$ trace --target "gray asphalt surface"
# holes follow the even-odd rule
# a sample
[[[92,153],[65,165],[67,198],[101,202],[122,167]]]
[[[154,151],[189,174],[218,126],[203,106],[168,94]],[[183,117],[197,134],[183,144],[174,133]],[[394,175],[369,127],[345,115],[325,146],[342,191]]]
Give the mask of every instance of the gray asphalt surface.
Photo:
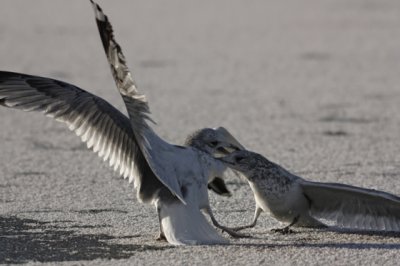
[[[182,143],[187,135],[198,128],[222,125],[229,129],[244,145],[306,178],[318,181],[339,182],[384,190],[400,196],[400,2],[396,0],[330,0],[246,1],[242,0],[198,1],[171,0],[167,1],[104,1],[99,1],[111,20],[140,90],[146,94],[160,135],[172,143]],[[263,213],[257,227],[247,231],[255,238],[235,240],[228,246],[175,247],[153,240],[158,228],[155,208],[137,202],[132,186],[112,172],[96,155],[87,150],[80,140],[63,125],[41,115],[0,108],[0,263],[50,263],[104,265],[144,264],[153,265],[251,265],[262,264],[345,265],[398,264],[400,257],[400,234],[361,234],[337,231],[319,231],[300,229],[290,235],[273,234],[268,230],[281,225]],[[2,0],[0,4],[0,69],[46,76],[70,82],[102,97],[123,110],[123,104],[116,90],[103,52],[89,1],[38,0],[34,1]],[[212,205],[220,222],[231,227],[249,222],[253,214],[254,202],[249,187],[241,180],[233,178],[226,181],[235,195],[228,199],[211,195]]]

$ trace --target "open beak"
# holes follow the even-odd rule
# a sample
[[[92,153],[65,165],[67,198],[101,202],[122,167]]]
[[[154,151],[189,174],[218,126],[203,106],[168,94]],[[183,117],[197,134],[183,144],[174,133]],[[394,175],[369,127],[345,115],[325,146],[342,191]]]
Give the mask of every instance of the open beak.
[[[238,142],[225,128],[221,127],[215,129],[221,136],[221,138],[225,141],[222,141],[216,149],[216,156],[224,156],[229,154],[235,151],[241,150],[245,150],[245,147]]]
[[[214,156],[217,158],[219,158],[230,154],[235,151],[242,150],[243,150],[242,146],[240,147],[237,146],[233,144],[229,143],[220,143],[216,149],[215,148]]]
[[[216,153],[220,155],[227,155],[235,151],[242,150],[244,149],[242,148],[232,144],[222,144],[216,149]]]

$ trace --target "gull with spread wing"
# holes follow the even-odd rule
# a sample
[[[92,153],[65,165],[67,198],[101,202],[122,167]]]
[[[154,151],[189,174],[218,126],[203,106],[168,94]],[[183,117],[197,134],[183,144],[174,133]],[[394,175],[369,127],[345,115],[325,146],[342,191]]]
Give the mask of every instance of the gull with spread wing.
[[[0,105],[25,111],[41,112],[65,124],[80,137],[86,145],[106,161],[125,178],[134,183],[138,198],[141,202],[154,204],[158,213],[160,225],[160,236],[172,244],[222,244],[229,243],[208,222],[201,211],[205,211],[210,217],[214,225],[236,237],[242,236],[217,223],[210,208],[207,187],[220,194],[229,194],[221,177],[227,166],[219,160],[214,159],[213,154],[223,153],[244,148],[225,128],[208,128],[200,130],[189,136],[184,146],[172,145],[160,138],[149,125],[149,107],[144,95],[139,93],[135,85],[120,47],[114,39],[112,27],[108,19],[97,4],[91,1],[95,13],[97,25],[109,64],[119,92],[122,97],[128,112],[129,119],[105,100],[73,85],[57,80],[24,74],[0,71]]]
[[[358,230],[389,231],[400,231],[400,197],[385,192],[336,183],[325,183],[308,181],[289,172],[280,166],[270,161],[261,155],[253,152],[243,150],[234,152],[220,159],[232,168],[244,174],[254,194],[256,205],[255,215],[251,224],[235,228],[237,230],[254,227],[261,212],[265,211],[270,213],[276,219],[289,225],[283,228],[272,230],[288,234],[290,226],[321,228],[328,227],[318,219],[330,221],[339,227]]]

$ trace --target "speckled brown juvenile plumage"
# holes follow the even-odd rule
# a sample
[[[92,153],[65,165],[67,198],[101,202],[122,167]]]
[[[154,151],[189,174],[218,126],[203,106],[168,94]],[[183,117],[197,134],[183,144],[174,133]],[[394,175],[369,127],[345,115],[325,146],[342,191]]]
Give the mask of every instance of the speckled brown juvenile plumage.
[[[312,182],[303,179],[289,172],[280,166],[268,160],[259,154],[248,151],[237,151],[221,159],[232,168],[244,174],[254,194],[256,203],[256,209],[253,221],[250,225],[238,227],[237,230],[253,227],[262,211],[269,211],[274,218],[290,224],[284,228],[276,230],[286,233],[290,231],[289,226],[316,227],[327,227],[319,219],[331,220],[336,226],[353,229],[362,229],[396,231],[400,230],[400,197],[384,192],[341,184]]]

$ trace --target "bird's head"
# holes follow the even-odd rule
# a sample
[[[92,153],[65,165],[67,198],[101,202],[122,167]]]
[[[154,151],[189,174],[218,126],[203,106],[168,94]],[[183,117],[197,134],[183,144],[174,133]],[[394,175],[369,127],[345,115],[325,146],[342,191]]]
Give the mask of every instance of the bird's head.
[[[197,131],[188,137],[185,144],[188,146],[191,146],[215,156],[219,156],[228,154],[234,151],[242,150],[246,149],[229,133],[229,131],[222,127],[216,128],[205,128]]]
[[[250,151],[244,150],[239,150],[233,152],[219,159],[231,168],[242,173],[243,174],[248,178],[252,176],[253,172],[265,161],[264,157],[256,153]]]

